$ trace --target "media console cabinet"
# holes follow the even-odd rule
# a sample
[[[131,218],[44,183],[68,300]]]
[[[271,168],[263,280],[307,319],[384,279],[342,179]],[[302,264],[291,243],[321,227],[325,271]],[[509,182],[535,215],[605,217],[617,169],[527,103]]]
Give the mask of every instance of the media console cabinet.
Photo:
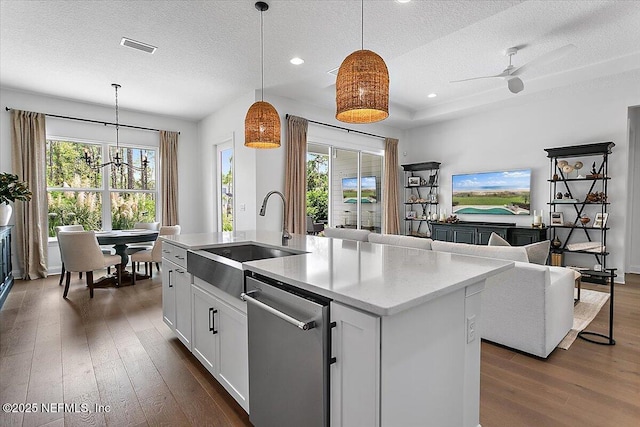
[[[522,226],[517,226],[512,223],[503,223],[481,222],[461,221],[457,223],[435,222],[431,222],[431,238],[435,240],[482,245],[486,245],[492,232],[494,232],[514,246],[521,246],[545,240],[547,240],[547,227],[537,228]]]

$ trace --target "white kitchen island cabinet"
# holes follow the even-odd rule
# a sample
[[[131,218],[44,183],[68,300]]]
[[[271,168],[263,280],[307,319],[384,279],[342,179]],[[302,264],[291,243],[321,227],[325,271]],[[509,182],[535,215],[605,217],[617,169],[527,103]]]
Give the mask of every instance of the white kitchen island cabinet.
[[[192,345],[191,340],[192,333],[191,298],[191,290],[192,276],[187,271],[187,259],[185,250],[169,243],[163,241],[163,266],[162,273],[163,295],[163,318],[166,324],[172,329],[183,344],[190,350]]]
[[[249,243],[297,252],[288,256],[237,263],[244,274],[282,284],[303,294],[316,295],[330,302],[329,317],[335,326],[328,332],[331,336],[330,357],[335,357],[335,362],[328,365],[330,427],[393,427],[398,426],[479,427],[480,339],[476,332],[481,321],[480,299],[486,278],[514,267],[512,262],[313,236],[293,235],[287,248],[282,247],[280,233],[256,231],[169,236],[162,238],[189,251],[189,256],[213,257],[205,248]],[[247,313],[246,303],[194,275],[191,294],[193,334],[192,351],[234,398],[249,412]]]
[[[247,315],[238,307],[231,306],[235,302],[229,300],[230,296],[222,294],[218,289],[196,277],[192,286],[193,328],[193,343],[192,352],[196,357],[240,405],[248,412],[249,408],[248,389],[248,362]],[[243,303],[238,300],[238,305]]]

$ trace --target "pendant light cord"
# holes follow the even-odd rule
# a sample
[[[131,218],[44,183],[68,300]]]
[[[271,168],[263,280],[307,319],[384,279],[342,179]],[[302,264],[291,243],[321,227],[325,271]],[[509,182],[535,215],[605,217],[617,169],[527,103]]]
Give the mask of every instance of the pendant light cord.
[[[264,52],[263,31],[263,12],[261,9],[260,13],[261,29],[261,101],[264,101]]]
[[[361,0],[361,50],[364,50],[364,46],[363,42],[364,38],[364,11],[363,4],[364,0]]]
[[[119,118],[118,97],[118,85],[114,85],[115,91],[115,95],[116,115],[116,152],[120,151],[119,150]]]

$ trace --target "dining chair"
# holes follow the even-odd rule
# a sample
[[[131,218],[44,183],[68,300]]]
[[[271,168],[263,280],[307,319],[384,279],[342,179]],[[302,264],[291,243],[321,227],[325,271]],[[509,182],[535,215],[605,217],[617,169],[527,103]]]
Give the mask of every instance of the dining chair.
[[[152,275],[153,272],[152,263],[156,263],[156,266],[159,271],[159,265],[162,260],[162,242],[159,238],[153,243],[153,248],[137,252],[131,255],[133,284],[135,284],[136,273],[138,263],[141,262],[145,263],[145,275]],[[180,225],[176,225],[172,226],[161,226],[159,232],[159,236],[174,235],[179,235],[181,230]]]
[[[57,238],[59,232],[63,231],[67,232],[68,231],[84,231],[84,227],[81,225],[65,225],[63,226],[57,226],[54,228]],[[64,262],[62,260],[61,264],[61,273],[59,282],[59,286],[62,286],[64,276],[66,271]],[[60,254],[62,259],[62,250],[60,246],[59,239],[58,240],[58,245]],[[82,279],[82,272],[79,273],[79,278]]]
[[[145,242],[132,244],[128,245],[127,250],[127,254],[132,255],[132,254],[143,250],[152,248],[153,244],[153,240],[149,242]],[[160,229],[160,222],[136,222],[133,227],[133,229],[141,229],[157,231]]]
[[[121,285],[122,268],[120,255],[108,255],[103,253],[99,245],[94,231],[60,231],[58,234],[58,240],[61,250],[61,254],[66,270],[66,279],[63,297],[66,298],[69,290],[71,272],[85,272],[87,285],[90,291],[90,298],[93,298],[93,271],[105,268],[111,266],[116,266],[117,271],[118,285]]]

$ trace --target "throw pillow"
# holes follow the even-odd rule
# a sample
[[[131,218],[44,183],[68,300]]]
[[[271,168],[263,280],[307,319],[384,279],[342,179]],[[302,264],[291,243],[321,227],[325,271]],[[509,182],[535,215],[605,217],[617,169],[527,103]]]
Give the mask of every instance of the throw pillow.
[[[492,232],[489,239],[488,244],[488,246],[511,246],[507,241],[500,236],[494,232]]]
[[[535,243],[523,246],[525,249],[529,258],[529,262],[538,264],[545,265],[546,263],[550,248],[550,243],[549,239],[544,241]]]

